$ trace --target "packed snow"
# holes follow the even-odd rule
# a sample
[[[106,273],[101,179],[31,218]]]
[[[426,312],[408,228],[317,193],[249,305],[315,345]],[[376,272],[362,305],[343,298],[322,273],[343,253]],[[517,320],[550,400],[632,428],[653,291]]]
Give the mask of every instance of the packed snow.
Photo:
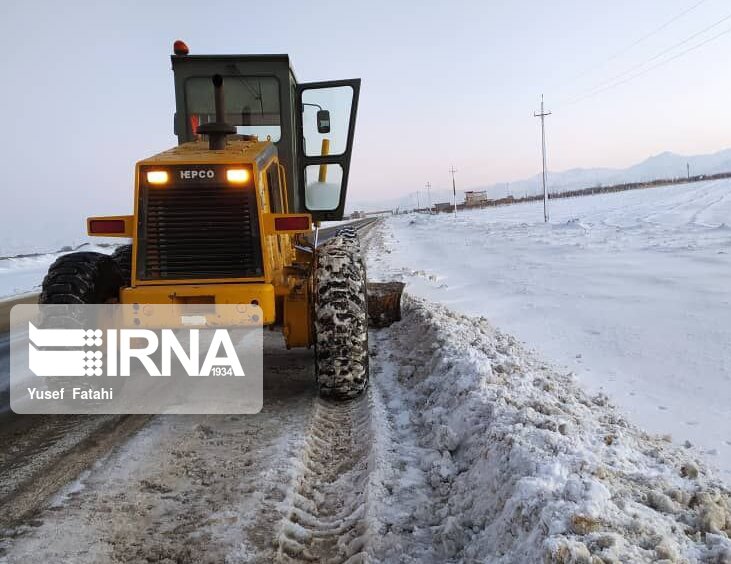
[[[542,202],[450,214],[400,216],[389,219],[383,232],[383,250],[368,270],[371,279],[400,279],[408,283],[407,292],[442,303],[459,312],[484,316],[540,352],[544,358],[568,367],[591,392],[605,392],[636,423],[653,432],[671,435],[676,442],[701,447],[712,462],[731,477],[731,233],[731,181],[716,181],[551,201],[551,223],[543,224]]]
[[[375,414],[384,413],[374,441],[383,445],[373,463],[369,552],[378,562],[602,563],[637,562],[731,562],[731,491],[708,472],[702,461],[663,438],[650,436],[631,424],[600,394],[588,396],[571,375],[558,372],[483,318],[468,318],[426,301],[406,296],[404,320],[377,334],[372,393]]]

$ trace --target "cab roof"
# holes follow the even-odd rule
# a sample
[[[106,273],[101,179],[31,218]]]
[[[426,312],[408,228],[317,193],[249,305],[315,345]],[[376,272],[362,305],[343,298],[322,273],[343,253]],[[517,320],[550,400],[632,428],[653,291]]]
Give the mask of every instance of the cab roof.
[[[198,62],[202,64],[220,62],[225,63],[238,62],[246,64],[278,64],[287,67],[289,71],[296,80],[296,76],[290,62],[289,54],[229,54],[215,55],[211,54],[189,55],[178,55],[172,54],[171,61],[174,69],[181,64]]]

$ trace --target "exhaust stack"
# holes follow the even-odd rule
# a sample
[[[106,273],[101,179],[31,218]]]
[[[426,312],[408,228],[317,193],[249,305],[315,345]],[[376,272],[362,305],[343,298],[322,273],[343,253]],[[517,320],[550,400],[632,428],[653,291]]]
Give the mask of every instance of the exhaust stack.
[[[212,78],[214,89],[215,121],[203,124],[198,127],[196,133],[209,136],[209,150],[221,150],[225,148],[227,135],[236,133],[236,128],[225,121],[225,102],[223,88],[223,77],[219,74],[215,74]]]

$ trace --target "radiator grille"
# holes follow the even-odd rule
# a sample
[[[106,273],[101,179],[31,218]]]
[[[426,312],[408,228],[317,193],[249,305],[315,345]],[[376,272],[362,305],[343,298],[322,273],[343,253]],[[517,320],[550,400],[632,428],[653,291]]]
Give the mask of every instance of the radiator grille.
[[[160,188],[148,186],[142,190],[139,231],[138,278],[143,279],[234,278],[262,276],[262,261],[256,200],[253,187],[234,187],[223,185],[194,183]]]

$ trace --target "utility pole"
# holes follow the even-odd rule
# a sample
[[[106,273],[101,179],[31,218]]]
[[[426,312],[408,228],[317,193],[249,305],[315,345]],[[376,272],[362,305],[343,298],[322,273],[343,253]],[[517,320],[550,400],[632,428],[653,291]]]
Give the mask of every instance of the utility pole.
[[[540,117],[541,123],[542,149],[542,180],[544,195],[544,221],[549,222],[548,201],[548,197],[546,177],[546,153],[545,130],[545,117],[551,115],[551,111],[545,113],[544,108],[543,93],[541,96],[541,108],[540,113],[534,113],[534,117]]]
[[[455,218],[457,212],[456,191],[455,174],[457,171],[452,164],[449,172],[450,172],[452,177],[453,191],[453,197],[454,207],[453,207]]]
[[[689,161],[686,166],[687,166],[687,179],[690,180],[690,170]]]
[[[417,212],[418,212],[420,208],[420,204],[419,193],[418,188],[416,192],[417,202]]]
[[[427,203],[430,215],[432,212],[432,206],[430,194],[431,182],[426,182],[425,186],[427,190]]]

